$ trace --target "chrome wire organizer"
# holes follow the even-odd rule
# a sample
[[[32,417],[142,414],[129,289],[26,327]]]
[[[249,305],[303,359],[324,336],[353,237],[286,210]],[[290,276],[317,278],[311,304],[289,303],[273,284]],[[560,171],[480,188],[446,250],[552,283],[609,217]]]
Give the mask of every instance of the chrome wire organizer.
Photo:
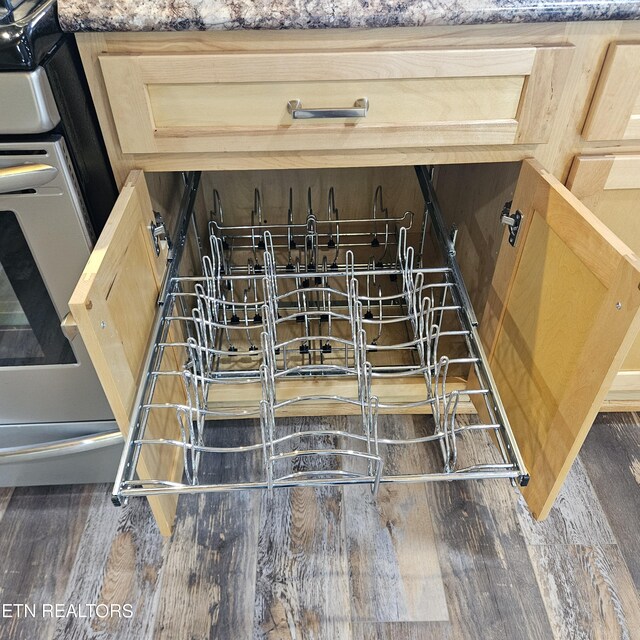
[[[527,477],[477,335],[474,316],[456,264],[454,247],[445,232],[427,174],[421,180],[426,201],[419,230],[414,228],[415,213],[391,217],[383,205],[382,187],[376,189],[370,218],[340,218],[333,189],[328,190],[326,218],[319,220],[312,210],[310,190],[304,222],[296,222],[291,190],[286,224],[264,223],[260,193],[256,189],[250,225],[226,225],[220,194],[214,190],[207,253],[201,257],[202,276],[186,277],[170,274],[158,313],[156,339],[149,349],[147,368],[114,491],[114,502],[121,504],[128,496],[339,484],[369,484],[375,495],[381,483],[502,477],[526,483]],[[135,477],[141,457],[165,455],[168,450],[182,457],[183,479]],[[396,474],[385,469],[385,457],[390,448],[419,448],[423,463],[411,473]],[[385,433],[381,414],[418,413],[416,430],[405,434]],[[477,395],[488,421],[459,421],[459,404]],[[431,232],[442,248],[444,266],[424,267],[426,241]],[[451,383],[453,377],[466,377],[472,369],[479,384],[470,390]],[[215,432],[233,425],[241,440],[226,441]],[[476,446],[474,440],[490,432],[497,447]],[[217,473],[230,465],[243,471],[239,476]],[[190,214],[187,210],[182,225],[184,242]],[[354,416],[332,421],[311,416]]]

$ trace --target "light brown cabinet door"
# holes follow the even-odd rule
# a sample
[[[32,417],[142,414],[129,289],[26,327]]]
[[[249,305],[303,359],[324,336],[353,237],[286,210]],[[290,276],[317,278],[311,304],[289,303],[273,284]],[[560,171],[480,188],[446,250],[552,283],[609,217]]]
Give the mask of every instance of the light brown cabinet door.
[[[640,43],[614,43],[609,47],[583,132],[583,137],[589,141],[612,140],[640,140]]]
[[[547,141],[574,51],[571,45],[529,46],[456,49],[416,49],[377,51],[345,51],[337,50],[302,52],[151,54],[103,54],[98,57],[122,152],[129,154],[319,150],[432,146],[516,144],[538,143]],[[299,101],[298,111],[306,111],[307,117],[294,118],[287,105]],[[329,117],[330,110],[351,111],[352,117]],[[354,108],[366,98],[369,106],[366,115]]]
[[[512,212],[521,211],[523,218],[515,248],[511,245],[505,232],[480,332],[508,417],[531,477],[530,484],[522,491],[536,518],[546,517],[613,380],[640,326],[640,262],[633,252],[572,194],[534,161],[524,161],[512,205]]]
[[[640,154],[610,154],[597,156],[580,156],[574,160],[566,186],[601,220],[630,247],[636,254],[640,256]],[[640,404],[640,334],[634,342],[615,380],[607,397],[608,402],[621,409],[632,408],[636,410]]]
[[[123,435],[127,435],[138,387],[142,382],[145,357],[155,319],[158,299],[167,263],[167,243],[160,243],[158,255],[149,228],[155,217],[143,172],[134,170],[129,176],[94,249],[72,296],[69,306]],[[176,453],[178,448],[158,446],[155,450],[143,452],[137,468],[142,478],[165,477],[180,481],[182,477],[182,457]],[[150,503],[163,536],[170,533],[177,502],[177,495],[150,497]],[[163,418],[153,415],[147,427],[154,438],[180,438],[176,420],[168,414]],[[156,401],[180,398],[184,395],[175,379],[162,380],[153,397]]]

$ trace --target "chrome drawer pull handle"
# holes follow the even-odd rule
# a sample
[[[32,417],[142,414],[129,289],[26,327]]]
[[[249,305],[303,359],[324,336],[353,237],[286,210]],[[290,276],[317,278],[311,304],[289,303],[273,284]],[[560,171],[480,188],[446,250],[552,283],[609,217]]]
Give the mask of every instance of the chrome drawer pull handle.
[[[356,100],[353,107],[343,108],[322,108],[304,109],[300,100],[290,100],[287,105],[287,109],[293,119],[318,119],[341,118],[362,118],[367,116],[369,105],[368,98],[361,98]]]

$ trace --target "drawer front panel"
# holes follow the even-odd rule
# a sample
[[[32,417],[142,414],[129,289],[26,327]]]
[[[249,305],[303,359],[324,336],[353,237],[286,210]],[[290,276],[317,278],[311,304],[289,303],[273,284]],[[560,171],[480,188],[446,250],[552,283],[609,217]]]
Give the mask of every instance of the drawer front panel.
[[[574,160],[568,182],[568,188],[588,206],[590,210],[630,247],[636,254],[640,256],[640,154],[620,154],[618,155],[586,156],[579,157]],[[622,367],[622,371],[632,371],[637,373],[635,397],[640,397],[640,336],[637,337]],[[623,376],[614,383],[614,388],[625,378],[625,387],[629,386],[629,376]]]
[[[583,132],[583,137],[587,140],[640,140],[640,43],[626,43],[624,44],[612,44],[608,51],[585,126]]]
[[[419,125],[426,121],[436,123],[467,120],[472,116],[478,120],[515,120],[524,81],[522,75],[490,78],[456,78],[307,82],[193,84],[195,85],[161,84],[148,85],[149,103],[155,125],[160,129],[185,126],[186,121],[191,129],[222,129],[226,127],[264,128],[269,127],[289,127],[303,131],[311,125],[315,128],[336,126],[324,119],[311,123],[304,120],[293,120],[287,109],[288,101],[303,95],[302,105],[318,108],[351,107],[356,99],[366,96],[370,104],[366,119],[366,126],[379,125],[394,126],[400,123]]]
[[[438,146],[537,143],[547,139],[573,50],[572,46],[530,47],[459,50],[418,50],[371,52],[257,53],[158,55],[104,55],[99,58],[122,151],[126,153],[166,153],[348,149],[433,145]],[[366,97],[369,107],[365,116],[351,117],[294,119],[288,108],[289,101],[299,101],[301,109],[347,109]]]

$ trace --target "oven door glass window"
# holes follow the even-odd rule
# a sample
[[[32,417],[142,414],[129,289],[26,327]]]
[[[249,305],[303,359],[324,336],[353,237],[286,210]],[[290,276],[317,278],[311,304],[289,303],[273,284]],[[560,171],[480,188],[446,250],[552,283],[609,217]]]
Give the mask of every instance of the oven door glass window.
[[[71,346],[60,329],[60,321],[15,213],[11,211],[0,211],[0,366],[34,366],[64,364],[72,364],[76,362]]]

